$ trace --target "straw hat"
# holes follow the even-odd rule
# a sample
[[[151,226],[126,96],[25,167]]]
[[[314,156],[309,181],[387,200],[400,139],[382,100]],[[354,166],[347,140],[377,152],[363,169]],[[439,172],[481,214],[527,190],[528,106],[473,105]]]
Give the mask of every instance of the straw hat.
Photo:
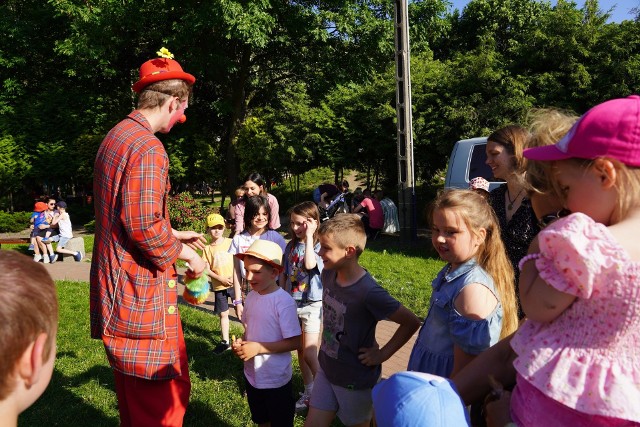
[[[246,256],[250,256],[264,261],[279,271],[283,271],[282,261],[283,253],[281,247],[276,243],[266,240],[261,240],[259,239],[252,243],[245,253],[239,253],[234,256],[243,261]]]

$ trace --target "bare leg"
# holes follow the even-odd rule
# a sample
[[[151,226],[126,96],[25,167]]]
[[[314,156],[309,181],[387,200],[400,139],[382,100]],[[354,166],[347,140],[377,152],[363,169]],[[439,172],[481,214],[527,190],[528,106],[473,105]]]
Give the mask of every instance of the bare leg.
[[[220,320],[221,330],[222,340],[227,342],[227,343],[231,342],[229,340],[229,310],[220,313]]]

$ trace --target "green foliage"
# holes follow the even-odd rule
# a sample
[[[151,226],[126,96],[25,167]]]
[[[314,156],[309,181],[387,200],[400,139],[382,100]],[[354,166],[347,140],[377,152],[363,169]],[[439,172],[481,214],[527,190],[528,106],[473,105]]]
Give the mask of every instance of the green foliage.
[[[193,198],[190,192],[184,192],[168,198],[168,209],[172,227],[177,230],[190,230],[200,232],[206,231],[206,217],[213,211],[205,207]]]
[[[0,232],[19,232],[24,230],[29,227],[29,220],[32,212],[19,212],[11,213],[0,211]]]

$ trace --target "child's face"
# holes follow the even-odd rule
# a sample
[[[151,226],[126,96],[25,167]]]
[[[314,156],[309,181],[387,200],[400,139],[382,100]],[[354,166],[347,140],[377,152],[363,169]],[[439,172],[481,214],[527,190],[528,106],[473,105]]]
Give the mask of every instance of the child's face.
[[[291,229],[295,235],[298,239],[302,239],[305,237],[307,228],[307,218],[297,214],[293,213],[292,212],[290,220],[290,225]]]
[[[261,194],[263,187],[264,186],[259,186],[259,185],[252,181],[246,181],[244,185],[245,195],[248,197],[256,196]]]
[[[472,233],[460,216],[454,209],[439,209],[434,211],[433,215],[432,234],[432,243],[441,258],[445,261],[451,264],[452,270],[475,256],[480,245],[483,241],[486,234],[485,230],[481,229],[476,233]]]
[[[268,224],[268,215],[266,210],[264,207],[260,207],[259,211],[258,212],[253,218],[251,222],[251,224],[254,229],[255,230],[259,230],[265,228]]]
[[[330,234],[319,235],[320,250],[319,250],[318,254],[322,259],[324,264],[324,268],[331,269],[336,269],[345,264],[347,256],[347,248],[340,247],[335,241]]]
[[[272,292],[277,286],[276,279],[278,275],[278,271],[274,268],[264,263],[258,259],[250,256],[244,257],[244,265],[246,274],[246,278],[252,289],[262,295]]]
[[[580,212],[590,217],[595,221],[606,225],[610,225],[610,219],[616,205],[617,193],[603,186],[602,175],[594,164],[586,168],[572,160],[557,161],[554,168],[558,188],[564,201],[565,208],[572,212]]]
[[[213,227],[209,227],[209,233],[211,237],[214,241],[217,240],[223,236],[224,230],[224,226],[220,225],[217,225]]]

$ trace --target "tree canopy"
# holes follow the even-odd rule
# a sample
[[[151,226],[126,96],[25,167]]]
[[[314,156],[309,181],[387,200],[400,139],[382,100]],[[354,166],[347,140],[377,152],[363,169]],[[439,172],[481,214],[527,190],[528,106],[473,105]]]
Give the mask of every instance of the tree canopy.
[[[8,208],[9,195],[25,195],[25,206],[31,205],[33,195],[49,192],[58,187],[69,194],[90,192],[94,156],[101,139],[112,126],[136,106],[131,86],[137,79],[138,67],[165,45],[187,71],[197,76],[188,122],[162,137],[172,161],[171,178],[175,189],[199,183],[218,183],[228,195],[245,173],[255,170],[275,179],[299,174],[318,166],[328,166],[337,171],[348,168],[372,172],[391,188],[396,177],[395,90],[393,2],[386,0],[273,1],[269,0],[47,0],[7,0],[0,5],[0,24],[4,30],[0,50],[0,207]],[[410,3],[412,88],[416,171],[425,182],[445,166],[452,144],[460,138],[483,135],[507,123],[522,122],[531,107],[558,107],[580,112],[608,98],[627,96],[640,90],[640,20],[637,15],[619,23],[608,22],[608,11],[601,11],[597,0],[587,0],[581,9],[573,1],[559,0],[554,7],[547,0],[473,0],[461,11],[451,11],[446,0],[417,0]]]

